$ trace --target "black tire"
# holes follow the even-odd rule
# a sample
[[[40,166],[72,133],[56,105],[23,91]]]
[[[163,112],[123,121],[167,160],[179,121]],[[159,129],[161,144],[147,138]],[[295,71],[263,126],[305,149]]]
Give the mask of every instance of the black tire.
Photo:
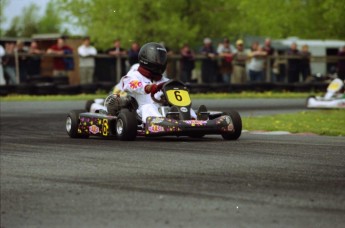
[[[88,112],[90,112],[91,107],[94,102],[94,100],[88,100],[85,105],[85,110]]]
[[[242,121],[240,116],[238,112],[236,111],[230,111],[229,113],[225,113],[222,115],[227,115],[231,117],[232,121],[234,126],[235,132],[231,132],[223,133],[222,135],[223,139],[228,140],[236,140],[240,137],[242,130]]]
[[[79,114],[85,112],[85,110],[73,110],[69,112],[66,119],[66,130],[68,135],[72,138],[87,138],[90,136],[82,134],[78,133],[78,126],[80,122],[79,118]]]
[[[127,109],[121,109],[117,117],[117,119],[115,123],[115,131],[117,138],[123,141],[131,141],[135,140],[137,133],[137,124],[136,113],[132,112]]]

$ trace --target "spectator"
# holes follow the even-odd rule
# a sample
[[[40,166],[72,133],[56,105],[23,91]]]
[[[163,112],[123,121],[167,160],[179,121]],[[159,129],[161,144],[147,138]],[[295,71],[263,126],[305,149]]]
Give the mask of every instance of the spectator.
[[[32,55],[28,57],[27,67],[27,71],[28,77],[40,76],[41,72],[41,57],[40,55],[44,52],[38,48],[38,45],[36,41],[32,41],[29,48],[28,53]]]
[[[233,74],[231,79],[231,83],[238,84],[242,84],[246,82],[247,81],[246,66],[246,61],[248,57],[244,50],[244,45],[242,40],[238,40],[237,39],[236,44],[237,49],[233,56]]]
[[[114,57],[114,59],[111,59],[111,64],[110,62],[111,70],[111,71],[115,73],[115,74],[111,75],[116,79],[116,77],[117,67],[116,69],[117,59],[115,58],[119,57],[121,58],[121,74],[120,76],[122,76],[126,74],[126,67],[125,58],[122,58],[126,53],[125,49],[122,48],[120,39],[116,39],[113,43],[113,47],[106,50],[106,53]]]
[[[166,45],[164,41],[161,41],[159,44],[166,48],[168,60],[167,61],[167,66],[165,72],[164,71],[163,76],[168,78],[171,79],[173,75],[174,77],[176,74],[176,61],[172,60],[170,57],[174,55],[174,51],[167,46]]]
[[[140,49],[140,45],[136,42],[133,42],[131,45],[131,47],[128,52],[128,59],[130,66],[132,66],[137,63],[138,63],[138,57]]]
[[[5,85],[6,83],[4,76],[4,74],[2,64],[2,58],[5,54],[5,50],[1,44],[0,47],[0,85]]]
[[[220,68],[222,75],[222,79],[223,83],[230,83],[231,76],[232,70],[232,60],[233,56],[231,48],[229,39],[225,38],[223,42],[223,45],[220,45],[220,47],[218,50],[218,54],[221,58],[221,68]]]
[[[62,37],[57,39],[57,43],[49,48],[47,51],[48,54],[53,54],[61,56],[62,57],[54,57],[53,62],[53,76],[67,76],[69,70],[73,70],[74,66],[73,58],[69,57],[67,57],[63,58],[63,55],[68,54],[72,54],[73,52],[72,48],[65,44],[65,38]]]
[[[12,43],[6,43],[5,46],[5,54],[3,62],[4,69],[4,73],[8,76],[8,84],[12,85],[17,84],[16,70],[16,66],[14,54],[15,50],[15,44],[11,42]]]
[[[302,75],[303,81],[306,81],[307,77],[309,77],[311,75],[310,62],[311,52],[310,54],[308,45],[303,45],[300,53],[301,57],[300,64],[300,71]]]
[[[181,56],[180,63],[181,74],[180,75],[180,80],[184,82],[191,82],[192,76],[192,72],[195,66],[194,54],[192,50],[190,48],[188,44],[186,44],[181,48],[180,52]]]
[[[297,82],[299,81],[300,63],[300,53],[298,49],[297,48],[297,44],[294,42],[293,42],[290,47],[291,48],[287,51],[288,61],[288,82],[291,83]]]
[[[78,47],[79,61],[79,66],[80,84],[89,84],[93,83],[93,77],[95,66],[95,61],[94,56],[98,54],[96,48],[91,45],[90,44],[90,39],[89,37],[85,37],[81,46]]]
[[[262,49],[264,48],[260,47],[258,42],[254,42],[252,45],[251,51],[249,55],[250,59],[250,61],[248,65],[250,80],[253,82],[262,82],[264,77],[264,70],[265,58],[267,55],[267,53]]]
[[[27,59],[28,57],[24,54],[27,54],[27,50],[22,41],[19,40],[17,41],[16,50],[18,54],[19,68],[19,79],[20,79],[19,83],[26,83],[27,81]],[[25,55],[22,55],[23,54]]]
[[[218,71],[217,61],[216,60],[217,54],[215,50],[212,45],[212,40],[209,38],[205,38],[204,41],[204,45],[202,49],[201,50],[201,54],[203,54],[206,58],[202,60],[201,71],[201,75],[203,83],[210,83],[215,82],[217,81]]]
[[[342,59],[338,60],[338,77],[343,80],[345,80],[345,59]],[[345,58],[345,46],[341,47],[343,48],[340,48],[338,55],[340,57]]]
[[[273,58],[275,54],[275,50],[271,45],[271,39],[266,37],[263,49],[267,54],[268,59],[266,60],[268,61],[266,66],[270,67],[268,68],[270,69],[266,69],[266,73],[269,74],[266,78],[269,78],[269,75],[272,81],[276,81],[277,77],[273,70],[273,66],[275,61],[275,59]]]

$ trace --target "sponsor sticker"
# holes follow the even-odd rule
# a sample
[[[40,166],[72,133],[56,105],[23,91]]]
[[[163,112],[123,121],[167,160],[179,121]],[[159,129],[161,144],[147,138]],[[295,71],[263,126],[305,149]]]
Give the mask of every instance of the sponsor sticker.
[[[95,125],[91,125],[89,128],[89,132],[93,133],[91,134],[95,134],[99,133],[99,127]]]
[[[130,82],[130,86],[132,89],[136,89],[142,87],[142,83],[141,82],[137,80],[134,80]]]
[[[160,123],[164,121],[164,118],[158,117],[157,118],[153,118],[151,122],[151,123],[155,123],[156,124]]]
[[[179,109],[183,112],[187,112],[189,110],[185,107],[182,107]]]
[[[151,132],[164,132],[164,128],[162,126],[156,125],[151,125],[153,126],[149,126],[148,130]]]
[[[201,120],[188,120],[183,122],[185,122],[185,123],[190,125],[193,126],[199,126],[206,125],[207,123],[207,121]]]

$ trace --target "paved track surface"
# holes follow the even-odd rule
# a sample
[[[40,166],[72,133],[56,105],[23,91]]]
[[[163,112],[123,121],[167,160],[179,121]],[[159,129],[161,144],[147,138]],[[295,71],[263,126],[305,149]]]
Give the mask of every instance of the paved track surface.
[[[32,102],[28,103],[14,102],[2,102],[1,110],[1,227],[345,227],[345,137],[328,137],[295,135],[275,136],[244,133],[238,141],[223,141],[219,136],[210,136],[201,140],[171,137],[151,139],[140,138],[134,142],[124,142],[91,138],[86,140],[68,138],[64,130],[65,112],[70,109],[80,109],[85,102]],[[303,100],[297,100],[293,102],[273,100],[263,102],[268,111],[258,110],[258,101],[242,100],[241,102],[230,100],[215,104],[206,102],[209,107],[226,110],[236,107],[244,114],[267,114],[271,112],[283,112],[303,109]]]

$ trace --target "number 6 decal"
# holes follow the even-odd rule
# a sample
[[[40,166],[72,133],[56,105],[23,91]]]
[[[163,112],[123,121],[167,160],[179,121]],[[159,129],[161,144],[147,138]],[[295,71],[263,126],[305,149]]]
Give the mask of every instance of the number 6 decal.
[[[178,101],[182,101],[182,96],[180,95],[180,91],[176,91],[174,92],[176,100]]]

